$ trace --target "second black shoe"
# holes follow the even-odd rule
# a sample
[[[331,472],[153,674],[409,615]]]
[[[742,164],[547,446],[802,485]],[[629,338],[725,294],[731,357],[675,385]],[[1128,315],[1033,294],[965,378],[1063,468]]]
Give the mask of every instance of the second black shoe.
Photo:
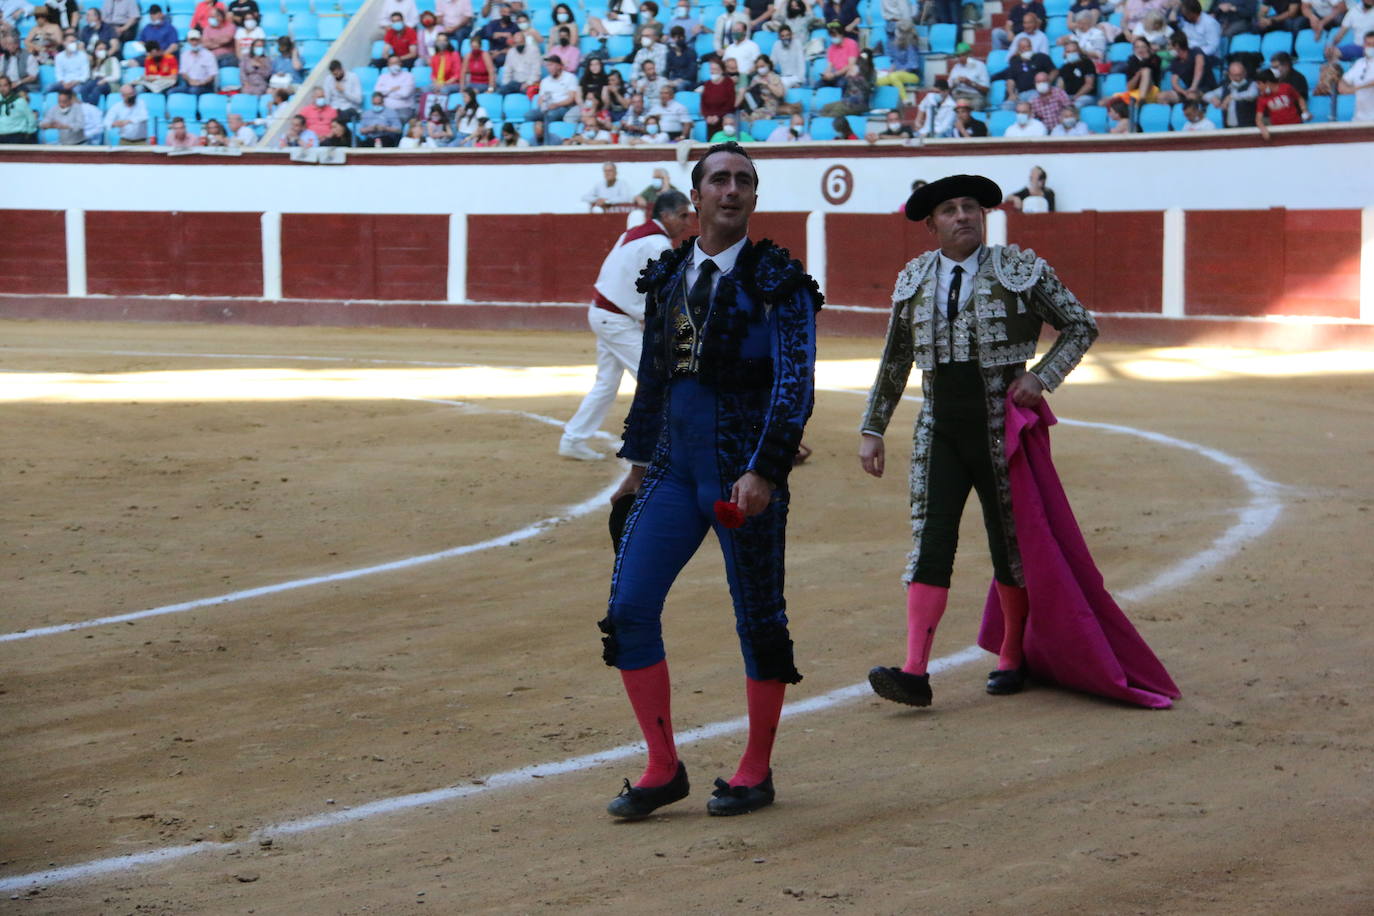
[[[772,804],[775,797],[771,768],[764,781],[754,786],[731,786],[724,780],[717,777],[711,799],[707,803],[708,814],[715,816],[730,816],[749,813],[758,809]]]
[[[639,787],[631,786],[628,779],[618,796],[611,800],[607,808],[608,813],[615,817],[625,819],[638,819],[646,817],[658,808],[685,798],[689,793],[690,788],[685,765],[679,760],[677,772],[671,781],[661,786],[649,787]]]
[[[994,695],[1009,695],[1021,692],[1024,688],[1026,676],[1024,667],[1014,669],[998,669],[989,673],[986,687],[987,693]]]
[[[907,673],[896,667],[877,666],[871,669],[868,676],[871,687],[878,696],[894,702],[925,708],[931,704],[933,695],[929,682],[929,674],[915,675]]]

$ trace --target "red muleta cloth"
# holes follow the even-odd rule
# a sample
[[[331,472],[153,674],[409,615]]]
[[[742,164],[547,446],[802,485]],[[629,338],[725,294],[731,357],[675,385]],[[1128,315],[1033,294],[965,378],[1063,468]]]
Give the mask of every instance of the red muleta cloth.
[[[1034,409],[1018,407],[1007,397],[1005,438],[1015,527],[1030,605],[1023,642],[1026,663],[1031,675],[1066,687],[1150,708],[1168,708],[1181,694],[1167,672],[1108,592],[1086,544],[1053,465],[1048,428],[1057,421],[1044,400]],[[1002,641],[1003,618],[995,584],[990,587],[978,640],[982,648],[997,654]]]

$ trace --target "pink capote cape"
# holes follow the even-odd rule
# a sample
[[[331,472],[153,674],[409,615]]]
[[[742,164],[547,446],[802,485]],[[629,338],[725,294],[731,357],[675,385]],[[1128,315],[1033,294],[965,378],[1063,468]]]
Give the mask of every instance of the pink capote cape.
[[[1168,708],[1181,694],[1167,672],[1107,591],[1078,526],[1052,462],[1048,427],[1058,422],[1043,399],[1037,409],[1019,408],[1007,398],[1005,439],[1015,527],[1029,599],[1029,609],[1023,644],[1026,663],[1032,676],[1066,687],[1151,708]],[[978,640],[979,646],[995,654],[999,652],[1003,631],[1003,616],[995,585],[990,587]]]

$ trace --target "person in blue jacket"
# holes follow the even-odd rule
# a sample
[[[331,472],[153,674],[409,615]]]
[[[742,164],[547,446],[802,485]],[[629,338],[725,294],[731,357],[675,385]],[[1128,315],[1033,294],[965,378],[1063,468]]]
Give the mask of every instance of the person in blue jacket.
[[[712,146],[693,168],[691,199],[699,214],[701,234],[647,265],[638,286],[646,294],[645,335],[636,393],[626,423],[621,456],[634,464],[614,498],[636,492],[617,551],[607,616],[600,622],[606,663],[618,668],[650,753],[647,766],[636,786],[628,783],[607,808],[614,817],[640,818],[689,794],[687,770],[678,758],[671,725],[669,679],[660,618],[668,589],[713,527],[721,544],[745,668],[749,734],[744,756],[731,780],[718,779],[706,809],[713,815],[744,814],[772,803],[774,794],[770,759],[786,685],[798,681],[783,592],[784,540],[789,500],[788,478],[814,401],[815,316],[824,299],[800,263],[769,241],[748,239],[748,225],[757,201],[758,174],[745,148],[731,141]]]

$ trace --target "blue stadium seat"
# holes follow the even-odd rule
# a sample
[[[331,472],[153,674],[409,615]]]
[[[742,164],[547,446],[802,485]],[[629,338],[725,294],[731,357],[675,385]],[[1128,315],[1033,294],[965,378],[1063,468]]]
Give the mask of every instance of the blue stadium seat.
[[[143,103],[151,119],[165,118],[167,109],[167,101],[164,95],[157,93],[140,93],[139,98]]]
[[[566,140],[574,134],[577,128],[575,125],[566,121],[554,121],[545,125],[545,130],[550,132],[554,136],[558,137],[563,140]]]
[[[1139,122],[1142,133],[1151,133],[1165,132],[1169,131],[1170,106],[1156,103],[1148,103],[1140,107],[1139,116]]]
[[[125,65],[122,71],[122,82],[129,83],[135,83],[142,79],[145,73],[145,68],[134,65]]]
[[[938,23],[931,27],[929,42],[929,52],[933,54],[953,54],[958,35],[958,27],[952,23]]]
[[[811,111],[817,111],[827,104],[840,101],[842,98],[842,90],[837,87],[823,87],[815,90],[811,107]]]
[[[988,99],[988,105],[992,107],[998,107],[1004,103],[1006,99],[1006,84],[1005,80],[993,80],[989,90]]]
[[[700,117],[700,103],[701,97],[699,92],[693,91],[680,91],[675,94],[675,99],[683,105],[694,119]]]
[[[417,63],[412,69],[412,75],[417,88],[422,89],[429,87],[432,83],[432,73],[431,68],[427,65]]]
[[[170,15],[174,15],[183,14],[189,16],[193,15],[197,0],[168,0],[162,4],[163,10]]]
[[[336,4],[341,11],[351,16],[359,12],[366,2],[366,0],[336,0]]]
[[[363,93],[365,103],[369,100],[380,74],[378,69],[370,66],[354,67],[352,72],[359,77],[360,87]]]
[[[694,49],[699,57],[714,52],[714,36],[712,32],[708,31],[698,35],[695,40]]]
[[[183,117],[189,121],[195,119],[197,110],[197,96],[187,93],[172,93],[167,98],[167,118]]]
[[[230,98],[228,108],[229,113],[238,114],[246,120],[251,120],[258,117],[259,97],[240,93]],[[145,102],[149,96],[144,95]]]
[[[855,136],[861,139],[865,136],[867,130],[868,120],[867,115],[848,115],[847,119],[850,125],[851,131]]]
[[[1273,54],[1281,52],[1288,53],[1293,52],[1293,33],[1286,30],[1276,30],[1264,35],[1261,42],[1261,52],[1267,62]]]
[[[900,106],[901,94],[896,86],[880,86],[875,91],[872,102],[872,109],[895,109]]]
[[[1251,53],[1261,53],[1261,37],[1257,34],[1249,33],[1232,36],[1228,49],[1228,55],[1242,52]]]
[[[770,119],[757,119],[750,125],[749,132],[756,140],[763,141],[779,126],[779,121]]]
[[[332,42],[316,39],[309,39],[300,42],[299,47],[303,63],[307,71],[312,69],[325,57]]]
[[[874,66],[877,71],[890,71],[892,68],[892,62],[890,56],[884,55],[878,55],[874,57]]]
[[[120,54],[121,59],[126,61],[133,60],[143,57],[146,53],[146,48],[142,42],[136,40],[127,42],[121,45]]]
[[[346,21],[342,16],[331,16],[318,19],[318,38],[331,42],[337,39],[341,34]]]
[[[1052,15],[1046,25],[1044,30],[1049,41],[1053,44],[1061,37],[1069,34],[1070,30],[1067,24],[1066,17]]]
[[[811,104],[812,94],[811,90],[803,88],[788,89],[785,98],[786,102],[791,103],[801,103],[803,115],[811,111]]]
[[[384,41],[379,39],[372,42],[370,50],[370,60],[385,60],[389,55],[389,51],[388,47]]]
[[[170,17],[172,25],[183,39],[190,27],[192,16],[189,12],[182,14],[174,14]]]
[[[703,62],[699,65],[698,76],[698,83],[704,83],[708,80],[710,75],[709,66],[710,66],[709,62]]]
[[[1056,45],[1051,48],[1049,56],[1055,68],[1062,68],[1064,61],[1064,48],[1060,45]]]
[[[1111,63],[1121,63],[1127,61],[1132,53],[1132,44],[1125,42],[1117,42],[1108,46],[1107,61]]]
[[[547,8],[530,8],[530,17],[532,27],[543,35],[548,36],[555,30],[555,24],[551,9]]]
[[[56,81],[56,69],[54,65],[50,64],[44,64],[39,66],[39,89],[45,89]]]
[[[289,29],[289,20],[285,13],[271,9],[262,11],[260,24],[266,35],[272,38],[280,37],[287,34]]]
[[[1052,17],[1050,18],[1067,16],[1071,6],[1070,0],[1047,0],[1044,4],[1047,16]]]
[[[269,93],[258,97],[259,105],[259,117],[266,118],[271,114],[271,107],[272,97]]]
[[[1016,117],[1015,112],[1004,110],[998,110],[991,113],[988,122],[990,136],[999,137],[1003,136],[1007,128],[1014,122]]]
[[[627,84],[631,81],[633,74],[633,65],[628,63],[617,63],[611,65],[610,69],[620,73],[622,78]]]
[[[40,143],[48,145],[56,145],[59,141],[59,132],[55,129],[44,129],[40,131]]]
[[[503,118],[507,121],[517,121],[525,118],[531,107],[530,99],[522,93],[510,93],[503,98]]]
[[[302,13],[292,16],[290,22],[290,31],[292,38],[298,41],[319,38],[319,21],[313,13]]]
[[[521,137],[531,144],[535,142],[534,126],[533,122],[520,122],[517,127],[519,133]]]
[[[607,51],[612,59],[620,59],[630,55],[634,49],[633,42],[633,36],[627,35],[622,36],[609,36],[607,40]]]
[[[232,90],[237,90],[241,88],[241,73],[239,67],[224,67],[219,69],[219,76],[218,87],[221,92]]]
[[[763,54],[771,54],[774,46],[777,40],[777,31],[761,30],[753,35],[753,39],[759,47]]]
[[[1083,123],[1094,133],[1105,133],[1108,128],[1106,109],[1100,106],[1092,105],[1080,109],[1080,117]]]
[[[1309,90],[1315,88],[1319,80],[1321,65],[1317,63],[1305,62],[1300,62],[1293,65],[1295,70],[1302,74],[1308,81]]]
[[[1340,95],[1337,100],[1337,121],[1346,122],[1352,121],[1354,117],[1356,96],[1348,94],[1346,95]]]
[[[227,115],[228,105],[228,100],[226,96],[217,94],[206,94],[199,97],[198,104],[199,116],[200,120],[219,119],[222,123]]]
[[[1127,87],[1127,76],[1123,73],[1110,73],[1101,78],[1101,98],[1106,99],[1112,96],[1126,91]]]
[[[600,43],[598,38],[588,35],[582,35],[579,40],[578,45],[580,53],[585,56],[598,48]]]
[[[990,75],[1005,69],[1007,60],[1009,56],[1009,52],[1005,50],[993,50],[988,52],[986,65]]]
[[[1295,56],[1300,62],[1322,63],[1324,59],[1325,43],[1322,37],[1316,36],[1310,28],[1297,33],[1295,43]]]
[[[504,119],[503,108],[503,98],[499,93],[491,92],[484,92],[477,95],[478,105],[486,110],[493,121]],[[454,99],[458,100],[457,104],[460,108],[464,98],[462,93],[453,93],[449,95],[450,103],[449,108],[454,107]]]
[[[707,140],[705,120],[698,120],[693,123],[691,134],[691,139],[697,142],[704,142]]]
[[[811,119],[810,125],[808,131],[813,140],[822,141],[831,140],[835,140],[835,133],[833,125],[833,119],[822,117],[816,117]]]

